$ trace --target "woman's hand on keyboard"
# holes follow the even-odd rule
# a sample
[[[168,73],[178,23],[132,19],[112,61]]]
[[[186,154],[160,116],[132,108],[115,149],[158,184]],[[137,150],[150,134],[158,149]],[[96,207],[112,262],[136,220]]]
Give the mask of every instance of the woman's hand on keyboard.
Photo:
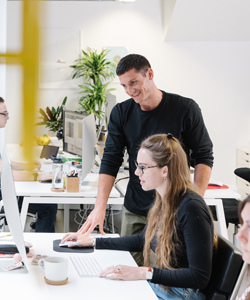
[[[77,242],[77,245],[77,246],[82,247],[91,247],[93,243],[93,238],[90,237],[80,233],[81,232],[75,232],[77,233],[69,232],[71,233],[67,233],[62,239],[61,244],[65,243],[67,241],[72,241],[72,246],[71,244],[67,247],[74,247],[76,244],[74,243],[73,245],[73,242]]]
[[[146,280],[146,273],[148,269],[147,267],[133,267],[122,265],[115,265],[117,266],[112,266],[105,269],[100,273],[100,277],[109,278],[107,279],[116,280]]]
[[[38,174],[37,181],[51,180],[52,178],[52,172],[44,172],[46,173],[42,173]]]

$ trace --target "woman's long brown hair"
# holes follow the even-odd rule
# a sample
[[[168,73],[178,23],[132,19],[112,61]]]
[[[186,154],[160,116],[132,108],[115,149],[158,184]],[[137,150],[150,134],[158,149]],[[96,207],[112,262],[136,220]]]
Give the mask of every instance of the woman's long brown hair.
[[[195,191],[190,180],[190,172],[187,161],[187,157],[183,149],[178,140],[169,134],[156,134],[146,139],[141,143],[140,148],[149,150],[151,157],[156,163],[159,168],[166,166],[168,167],[167,186],[165,197],[162,199],[160,195],[156,192],[156,197],[155,202],[148,214],[148,226],[145,235],[145,244],[143,253],[144,257],[144,266],[150,266],[150,244],[155,235],[157,235],[158,243],[156,250],[156,267],[170,270],[176,268],[176,250],[178,246],[178,239],[176,229],[176,216],[178,209],[180,200],[186,191]]]

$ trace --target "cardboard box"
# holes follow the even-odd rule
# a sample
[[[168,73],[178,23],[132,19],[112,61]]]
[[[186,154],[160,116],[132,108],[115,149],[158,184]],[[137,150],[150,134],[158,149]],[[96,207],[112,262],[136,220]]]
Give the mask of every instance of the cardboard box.
[[[66,191],[71,193],[75,193],[79,192],[79,177],[68,177],[67,175],[66,180]]]

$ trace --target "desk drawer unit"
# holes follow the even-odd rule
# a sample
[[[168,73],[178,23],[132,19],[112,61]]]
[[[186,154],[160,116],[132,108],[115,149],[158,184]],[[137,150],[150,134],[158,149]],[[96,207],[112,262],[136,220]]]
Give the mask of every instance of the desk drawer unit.
[[[236,152],[236,168],[241,168],[245,167],[246,168],[250,168],[250,146],[248,147],[249,146],[245,147],[242,147],[237,149]],[[236,177],[236,183],[238,192],[241,194],[241,198],[242,200],[246,198],[246,197],[250,195],[250,183],[243,179],[237,176]]]
[[[244,196],[244,197],[248,197],[246,196],[250,195],[250,183],[243,179],[238,177],[238,175],[236,180],[237,184],[237,188],[240,194]]]
[[[244,148],[240,148],[238,149],[237,150],[237,160],[236,158],[237,164],[237,168],[242,167],[249,167],[250,169],[250,149]]]

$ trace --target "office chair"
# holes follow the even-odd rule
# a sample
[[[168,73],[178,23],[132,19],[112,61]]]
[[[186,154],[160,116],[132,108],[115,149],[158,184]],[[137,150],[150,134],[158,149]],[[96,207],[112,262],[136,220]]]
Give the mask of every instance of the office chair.
[[[229,223],[235,224],[234,225],[235,229],[234,230],[234,236],[237,232],[239,227],[238,207],[239,200],[235,199],[227,198],[223,199],[222,199],[225,216],[227,226],[228,228]],[[250,168],[242,167],[243,168],[239,168],[235,169],[234,173],[239,177],[245,180],[250,183]],[[212,213],[215,221],[217,221],[217,219],[216,212],[214,207],[210,207]]]
[[[245,180],[250,183],[250,168],[244,167],[240,168],[235,169],[234,173],[239,177]]]
[[[205,290],[206,300],[234,300],[236,296],[241,283],[246,271],[246,264],[243,264],[243,262],[240,250],[226,239],[219,235],[218,236],[218,245],[215,251],[213,259],[212,268],[212,272],[209,284]]]

